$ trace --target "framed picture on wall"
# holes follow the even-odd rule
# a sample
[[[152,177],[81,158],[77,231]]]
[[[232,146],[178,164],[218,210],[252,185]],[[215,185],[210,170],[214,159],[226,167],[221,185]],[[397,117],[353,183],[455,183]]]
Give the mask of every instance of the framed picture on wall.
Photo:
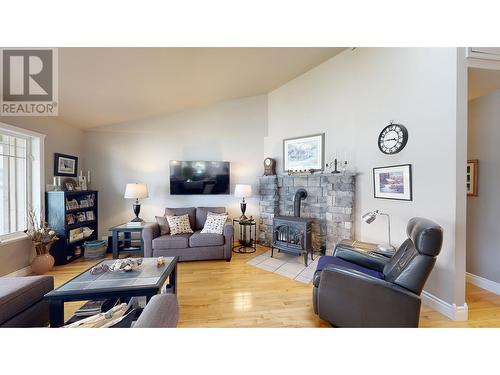
[[[402,200],[411,201],[412,199],[412,177],[411,164],[400,165],[374,168],[373,171],[374,197],[384,199]]]
[[[283,140],[283,161],[284,171],[296,171],[309,170],[319,171],[324,169],[325,137],[324,133],[302,137],[292,138]]]
[[[472,160],[468,160],[467,165],[466,180],[466,184],[467,196],[478,196],[478,161],[479,160],[476,159]]]
[[[58,153],[54,153],[54,176],[59,176],[76,177],[77,175],[78,161],[78,157]]]

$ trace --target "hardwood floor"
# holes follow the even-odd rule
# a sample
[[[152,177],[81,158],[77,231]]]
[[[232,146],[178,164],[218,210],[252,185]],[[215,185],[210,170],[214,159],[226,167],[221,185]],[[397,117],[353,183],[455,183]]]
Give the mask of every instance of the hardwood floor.
[[[180,308],[179,327],[329,327],[327,323],[319,319],[312,311],[312,284],[307,285],[247,264],[246,261],[269,249],[259,246],[256,253],[247,255],[233,254],[232,262],[218,261],[185,262],[178,265],[178,296]],[[424,305],[422,307],[420,327],[500,327],[500,297],[467,283],[467,301],[469,308],[469,320],[465,322],[455,322]],[[49,273],[54,276],[56,286],[60,285],[98,261],[78,260],[68,265],[56,267]],[[66,303],[65,319],[69,318],[82,303]]]

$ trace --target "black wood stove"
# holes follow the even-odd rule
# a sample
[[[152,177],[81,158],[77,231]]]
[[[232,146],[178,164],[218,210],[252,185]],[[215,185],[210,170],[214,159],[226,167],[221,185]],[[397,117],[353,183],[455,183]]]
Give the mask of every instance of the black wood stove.
[[[294,216],[276,216],[273,221],[273,238],[271,248],[271,255],[272,257],[275,249],[288,253],[299,255],[304,255],[304,262],[307,267],[308,264],[308,254],[311,254],[311,260],[313,259],[312,242],[312,220],[307,218],[300,218],[300,209],[301,201],[307,197],[307,191],[304,189],[300,189],[295,193],[294,200]]]

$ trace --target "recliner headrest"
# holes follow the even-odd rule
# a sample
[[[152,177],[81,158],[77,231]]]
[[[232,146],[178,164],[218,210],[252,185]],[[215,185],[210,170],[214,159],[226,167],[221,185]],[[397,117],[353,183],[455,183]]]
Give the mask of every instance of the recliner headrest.
[[[418,252],[430,256],[437,256],[440,252],[443,239],[443,231],[441,227],[433,221],[419,217],[415,217],[408,222],[407,229],[407,234],[413,243]]]

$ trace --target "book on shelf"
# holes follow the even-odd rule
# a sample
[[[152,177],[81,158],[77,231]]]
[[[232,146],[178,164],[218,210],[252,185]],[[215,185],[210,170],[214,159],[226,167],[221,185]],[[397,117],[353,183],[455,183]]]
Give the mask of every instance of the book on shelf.
[[[91,316],[100,313],[104,304],[107,300],[97,300],[95,301],[89,301],[87,302],[74,313],[74,315],[78,317],[87,316]]]

